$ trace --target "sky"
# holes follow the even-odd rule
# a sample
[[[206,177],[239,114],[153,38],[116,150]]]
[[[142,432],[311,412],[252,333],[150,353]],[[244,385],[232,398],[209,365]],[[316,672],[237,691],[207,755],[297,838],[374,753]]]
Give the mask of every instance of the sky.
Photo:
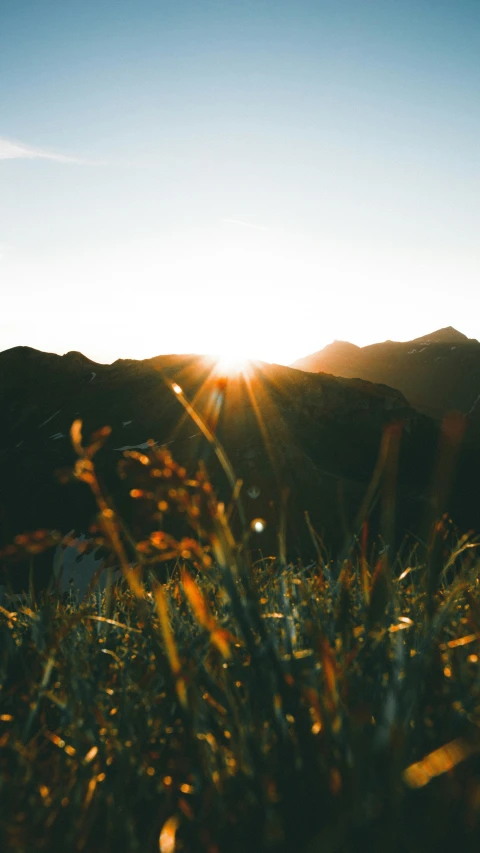
[[[100,363],[172,352],[202,352],[251,357],[287,364],[339,338],[363,345],[387,339],[406,340],[448,325],[480,339],[480,2],[474,0],[125,0],[0,0],[0,350],[23,344],[54,353],[79,350]]]

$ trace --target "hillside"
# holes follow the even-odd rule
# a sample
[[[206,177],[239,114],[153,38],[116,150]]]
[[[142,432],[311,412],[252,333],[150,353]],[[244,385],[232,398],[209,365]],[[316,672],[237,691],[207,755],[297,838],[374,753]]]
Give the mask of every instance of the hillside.
[[[480,398],[480,343],[474,339],[470,339],[450,326],[408,342],[387,341],[362,348],[343,341],[336,341],[317,352],[296,361],[291,367],[315,373],[323,372],[347,378],[357,377],[371,382],[384,383],[400,390],[414,408],[437,419],[450,410],[456,410],[471,416],[472,430],[480,413],[476,411]]]
[[[393,422],[403,429],[397,499],[399,535],[423,518],[440,433],[434,422],[414,410],[399,391],[363,380],[311,374],[291,368],[255,363],[248,377],[222,378],[215,374],[213,360],[198,356],[164,356],[144,361],[120,360],[110,365],[96,364],[76,353],[59,356],[21,347],[0,353],[0,404],[3,416],[0,425],[0,546],[7,544],[16,533],[40,527],[85,532],[96,509],[87,486],[77,483],[59,485],[54,472],[74,463],[69,431],[73,419],[82,418],[84,436],[107,423],[113,432],[98,458],[99,471],[109,491],[127,517],[135,534],[143,522],[115,472],[123,449],[143,447],[148,439],[168,446],[177,460],[194,470],[199,459],[205,459],[221,495],[228,499],[229,491],[211,449],[195,424],[186,415],[166,380],[178,382],[224,444],[237,476],[243,479],[242,493],[248,518],[263,517],[268,528],[250,544],[268,554],[275,548],[283,486],[289,486],[287,543],[290,555],[310,556],[313,549],[305,521],[305,509],[328,547],[337,549],[351,532],[374,468],[384,428]],[[467,448],[457,473],[458,487],[452,509],[459,524],[469,525],[476,512],[476,452]]]

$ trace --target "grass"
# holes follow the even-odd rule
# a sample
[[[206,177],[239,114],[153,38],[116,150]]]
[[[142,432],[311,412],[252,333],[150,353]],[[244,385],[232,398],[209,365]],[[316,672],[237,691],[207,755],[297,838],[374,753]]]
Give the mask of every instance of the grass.
[[[89,483],[97,498],[99,513],[93,534],[96,542],[110,548],[122,570],[122,580],[102,593],[94,586],[81,605],[52,588],[35,600],[32,592],[19,601],[6,598],[0,610],[0,840],[4,851],[147,851],[198,853],[252,853],[388,851],[478,851],[480,840],[480,589],[475,538],[463,537],[453,545],[445,518],[436,525],[427,550],[415,546],[389,561],[388,550],[368,547],[365,535],[341,563],[320,558],[314,565],[286,564],[284,543],[279,540],[279,559],[248,560],[248,528],[240,523],[241,535],[232,536],[233,516],[242,519],[239,488],[230,507],[219,504],[203,468],[191,479],[164,449],[125,453],[120,475],[135,483],[131,493],[151,519],[143,541],[133,541],[98,482],[92,457],[108,433],[102,430],[85,449],[78,422],[71,433],[79,457],[74,476]],[[40,538],[20,538],[17,549],[39,549]],[[191,534],[177,533],[187,521]]]

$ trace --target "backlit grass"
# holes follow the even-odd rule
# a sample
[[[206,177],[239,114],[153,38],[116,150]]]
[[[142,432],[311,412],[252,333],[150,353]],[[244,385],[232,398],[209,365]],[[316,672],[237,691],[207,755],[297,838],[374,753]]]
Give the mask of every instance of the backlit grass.
[[[4,598],[0,610],[0,831],[3,851],[149,851],[197,853],[400,851],[478,850],[480,841],[480,590],[475,538],[464,537],[452,547],[444,520],[437,525],[428,549],[413,548],[392,561],[387,550],[356,541],[342,563],[320,559],[312,565],[287,564],[280,539],[280,560],[267,557],[253,564],[248,556],[248,530],[234,537],[231,526],[241,491],[237,488],[231,508],[218,503],[203,468],[192,478],[163,450],[152,447],[148,453],[126,452],[121,473],[135,483],[131,496],[149,508],[151,524],[141,541],[134,541],[103,494],[92,461],[107,432],[103,431],[84,449],[79,423],[71,432],[79,458],[75,475],[93,487],[100,511],[92,536],[113,551],[122,580],[102,593],[94,585],[82,604],[52,588],[41,597]],[[191,536],[180,536],[166,529],[175,515],[190,525]],[[18,548],[37,548],[40,539],[18,541]]]

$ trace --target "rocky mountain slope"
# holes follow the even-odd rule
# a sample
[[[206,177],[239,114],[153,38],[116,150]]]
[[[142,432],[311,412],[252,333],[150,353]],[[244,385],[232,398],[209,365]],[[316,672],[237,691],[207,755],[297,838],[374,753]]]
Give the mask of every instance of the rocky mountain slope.
[[[111,425],[112,433],[98,457],[99,472],[106,487],[128,519],[135,534],[143,521],[136,515],[138,502],[132,501],[115,474],[123,449],[144,448],[148,439],[168,445],[175,458],[194,472],[198,459],[205,459],[221,496],[228,500],[229,490],[209,444],[184,411],[168,383],[177,382],[224,445],[237,475],[243,480],[242,493],[248,518],[264,517],[267,529],[250,543],[265,554],[274,553],[283,488],[289,486],[287,543],[290,555],[308,557],[314,551],[305,522],[305,509],[327,546],[337,550],[351,532],[375,466],[384,429],[396,423],[401,437],[399,478],[395,488],[399,536],[405,528],[413,528],[424,511],[439,440],[439,429],[433,421],[415,411],[399,391],[360,379],[341,378],[262,363],[252,365],[248,376],[219,377],[212,359],[192,355],[160,357],[144,361],[120,360],[110,365],[95,364],[77,352],[59,356],[21,347],[0,353],[0,548],[17,533],[41,527],[86,532],[96,509],[88,488],[79,482],[60,485],[54,473],[75,461],[68,433],[73,420],[81,417],[85,437],[100,426]],[[452,508],[463,527],[471,523],[476,511],[476,455],[468,447],[457,471],[458,487]]]
[[[440,418],[446,411],[457,410],[470,416],[472,430],[478,426],[477,421],[480,416],[480,343],[474,339],[470,339],[450,326],[409,342],[398,342],[388,341],[360,348],[348,342],[336,341],[318,352],[296,361],[292,366],[299,369],[316,373],[323,372],[348,378],[356,377],[373,382],[384,383],[400,390],[413,407],[433,417]]]

